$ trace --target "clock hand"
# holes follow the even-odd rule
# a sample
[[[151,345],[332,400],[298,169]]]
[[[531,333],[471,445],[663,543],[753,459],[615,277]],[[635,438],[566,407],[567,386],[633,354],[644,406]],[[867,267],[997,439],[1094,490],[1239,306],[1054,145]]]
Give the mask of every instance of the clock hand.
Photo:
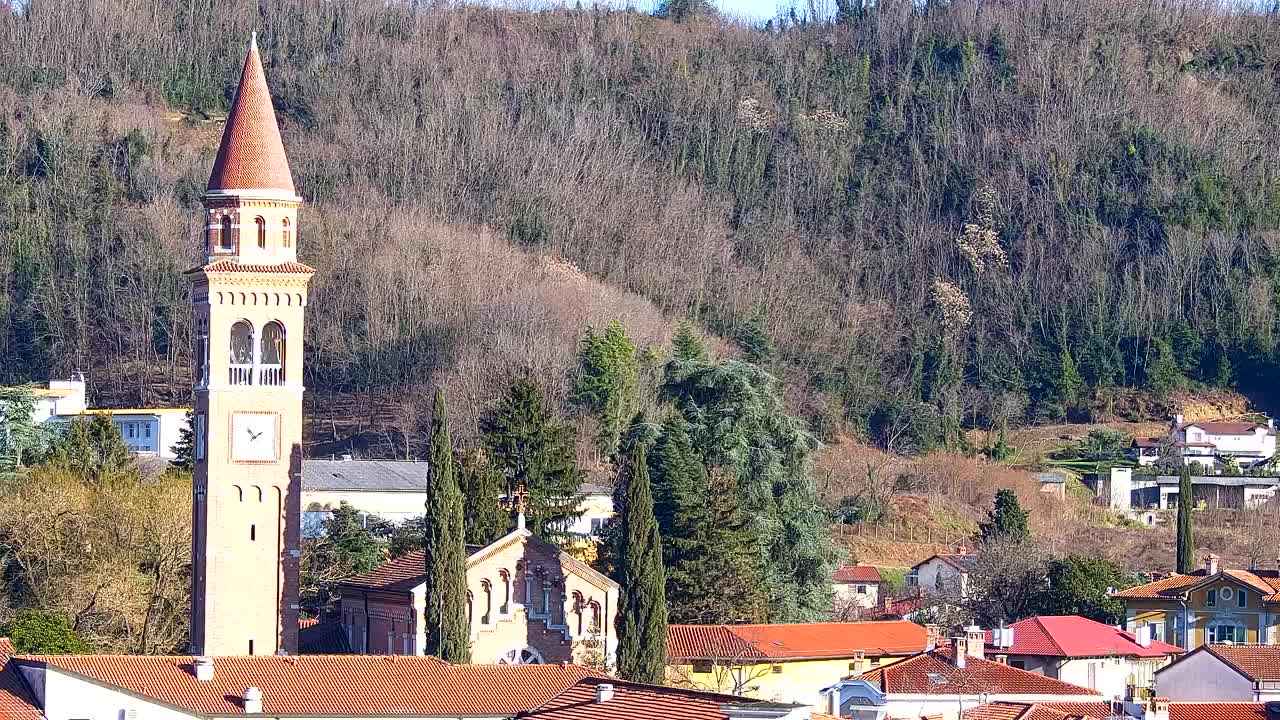
[[[262,432],[254,433],[251,429],[247,429],[248,434],[249,433],[251,440],[255,440],[262,435]]]

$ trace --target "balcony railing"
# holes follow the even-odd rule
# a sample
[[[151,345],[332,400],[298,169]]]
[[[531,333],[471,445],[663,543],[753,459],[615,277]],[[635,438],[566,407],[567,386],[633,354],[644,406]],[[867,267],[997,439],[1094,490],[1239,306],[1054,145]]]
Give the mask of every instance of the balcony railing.
[[[277,386],[284,385],[285,381],[284,368],[280,365],[260,365],[258,369],[258,385]]]
[[[229,367],[229,384],[234,385],[251,385],[253,374],[253,366],[250,364],[231,364]]]
[[[282,365],[275,365],[261,364],[257,366],[250,364],[230,364],[229,369],[229,385],[248,385],[281,386],[285,384],[285,372]]]

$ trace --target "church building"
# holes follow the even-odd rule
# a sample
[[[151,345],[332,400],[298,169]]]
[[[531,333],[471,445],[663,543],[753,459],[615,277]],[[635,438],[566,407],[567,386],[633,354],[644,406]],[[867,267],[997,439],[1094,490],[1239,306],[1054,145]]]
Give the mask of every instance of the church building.
[[[524,529],[522,519],[515,530],[485,547],[467,547],[467,603],[470,628],[472,662],[510,664],[572,663],[612,667],[616,649],[615,617],[617,612],[619,585],[555,546],[540,540]],[[340,585],[340,621],[350,650],[364,654],[422,654],[424,645],[425,558],[422,552],[412,552]]]

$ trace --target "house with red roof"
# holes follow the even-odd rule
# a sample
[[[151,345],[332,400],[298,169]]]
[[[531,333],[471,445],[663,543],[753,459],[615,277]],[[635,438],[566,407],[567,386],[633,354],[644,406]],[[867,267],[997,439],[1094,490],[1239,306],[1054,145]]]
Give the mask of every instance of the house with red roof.
[[[1274,645],[1280,642],[1280,570],[1269,568],[1239,570],[1222,567],[1217,555],[1205,555],[1203,567],[1187,574],[1171,573],[1159,579],[1114,593],[1113,597],[1123,600],[1126,606],[1126,630],[1132,633],[1149,626],[1152,638],[1191,650],[1205,644],[1257,644]]]
[[[246,716],[343,720],[399,718],[425,720],[669,720],[812,720],[809,707],[760,701],[736,696],[624,682],[578,665],[452,665],[428,656],[257,656],[212,658],[145,656],[4,656],[0,656],[0,720],[63,720],[136,718],[140,720],[200,720]]]
[[[1210,644],[1203,645],[1156,673],[1156,692],[1173,700],[1192,701],[1249,702],[1280,702],[1280,645],[1236,645]]]
[[[1134,450],[1139,465],[1152,465],[1163,459],[1177,461],[1189,465],[1195,463],[1210,469],[1221,470],[1230,465],[1244,469],[1268,463],[1276,453],[1276,431],[1274,421],[1269,419],[1262,423],[1249,420],[1185,421],[1183,415],[1175,415],[1167,437],[1140,437],[1134,439]]]
[[[832,581],[834,597],[837,607],[869,608],[878,604],[883,581],[879,568],[871,565],[854,564],[840,567],[834,572]]]
[[[967,710],[991,703],[1018,703],[1030,705],[1046,703],[1105,703],[1108,699],[1098,691],[1010,666],[985,657],[985,632],[969,627],[966,636],[953,638],[949,648],[930,650],[867,672],[850,676],[824,689],[824,703],[820,709],[831,714],[863,720],[889,720],[905,718],[936,718],[940,720],[961,720]]]
[[[1272,707],[1270,714],[1263,703],[1197,702],[1171,702],[1164,698],[1155,698],[1141,703],[1018,703],[996,702],[965,710],[964,720],[1280,720],[1280,706]]]
[[[976,559],[976,555],[970,553],[967,548],[961,547],[957,552],[935,554],[913,566],[906,577],[906,583],[909,589],[917,589],[924,594],[937,594],[956,597],[966,597],[968,590],[968,577]]]
[[[669,684],[775,701],[811,704],[821,702],[823,689],[852,672],[860,672],[922,652],[929,644],[926,628],[904,620],[876,622],[737,625],[673,625],[669,627],[667,676]]]
[[[986,650],[989,655],[1012,666],[1099,691],[1109,699],[1147,695],[1154,687],[1155,672],[1184,652],[1181,648],[1152,639],[1144,628],[1136,634],[1079,616],[1038,616],[987,633]]]

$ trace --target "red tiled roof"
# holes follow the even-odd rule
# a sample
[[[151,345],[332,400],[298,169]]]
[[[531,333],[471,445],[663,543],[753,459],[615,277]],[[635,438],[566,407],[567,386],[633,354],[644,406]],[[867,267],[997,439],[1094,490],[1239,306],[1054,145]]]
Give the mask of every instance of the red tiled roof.
[[[15,656],[18,663],[58,668],[196,713],[237,714],[243,711],[239,699],[247,687],[257,687],[263,692],[263,712],[308,715],[344,714],[513,715],[542,705],[586,677],[605,677],[589,668],[573,665],[450,665],[430,656],[264,656],[215,658],[213,680],[198,681],[189,670],[194,658],[166,656],[78,656]]]
[[[393,591],[408,591],[422,583],[425,577],[425,553],[421,550],[414,550],[401,557],[388,560],[367,573],[344,580],[341,584],[357,587]]]
[[[1230,645],[1217,644],[1204,646],[1206,651],[1214,655],[1246,676],[1256,681],[1261,680],[1275,681],[1280,679],[1280,646],[1247,644],[1241,645]]]
[[[1169,705],[1169,720],[1265,720],[1266,716],[1264,703],[1230,702],[1174,702]]]
[[[1075,616],[1041,616],[1026,619],[1012,624],[1014,643],[1012,647],[998,649],[991,645],[992,634],[988,632],[988,651],[1011,655],[1028,655],[1062,657],[1097,657],[1120,656],[1155,657],[1183,653],[1181,648],[1153,640],[1148,648],[1136,644],[1133,634],[1086,618]]]
[[[674,658],[724,658],[786,660],[853,657],[858,651],[868,655],[905,655],[922,651],[926,645],[927,632],[923,627],[907,621],[699,626],[674,625],[669,628],[668,655]]]
[[[989,660],[968,657],[964,669],[955,667],[949,650],[938,650],[920,654],[853,677],[868,682],[893,694],[953,695],[959,693],[985,693],[1058,695],[1101,695],[1097,691],[1074,685]],[[938,677],[946,681],[941,683],[934,682]]]
[[[1188,574],[1173,574],[1168,577],[1117,592],[1113,597],[1122,598],[1141,598],[1145,599],[1180,598],[1189,590],[1211,578],[1203,568]],[[1270,602],[1280,602],[1280,572],[1273,570],[1257,570],[1251,571],[1226,569],[1220,572],[1219,576],[1226,576],[1257,591],[1263,595],[1263,599]]]
[[[209,273],[214,272],[265,273],[294,274],[312,274],[316,272],[315,268],[302,263],[292,262],[287,262],[275,264],[256,264],[242,263],[230,260],[220,260],[212,263],[187,270],[184,274],[193,274],[199,272]]]
[[[1186,422],[1179,426],[1180,431],[1192,427],[1200,428],[1210,434],[1219,435],[1242,435],[1253,434],[1254,430],[1260,427],[1266,429],[1265,425],[1249,422],[1207,422],[1196,421],[1192,422]]]
[[[1111,714],[1096,715],[1068,710],[1064,710],[1041,703],[994,702],[985,704],[964,710],[963,720],[1100,720]],[[1096,703],[1105,710],[1107,709],[1105,703]]]
[[[9,638],[3,636],[0,640],[0,720],[42,720],[43,716],[20,673],[15,663],[10,661],[10,657],[14,652],[14,646]]]
[[[637,684],[609,679],[586,678],[533,711],[519,714],[517,718],[537,718],[541,720],[669,720],[677,718],[681,720],[729,720],[730,716],[721,708],[726,705],[755,705],[761,701],[732,696],[677,688]],[[601,703],[595,703],[596,687],[602,683],[613,684],[613,697]]]
[[[1150,437],[1134,437],[1133,442],[1133,447],[1144,448],[1157,448],[1164,440],[1164,438]]]
[[[968,553],[950,553],[946,554],[936,554],[913,566],[913,569],[918,568],[936,558],[957,570],[963,572],[968,572],[975,561],[976,556]]]
[[[1040,706],[1066,713],[1066,714],[1103,719],[1110,717],[1114,712],[1111,703],[1106,701],[1097,702],[1056,702],[1038,703]]]
[[[250,45],[234,101],[228,117],[216,159],[208,183],[208,190],[259,189],[284,191],[294,194],[294,187],[256,42]]]
[[[836,570],[833,576],[833,581],[837,583],[878,583],[882,581],[881,575],[878,567],[866,565],[845,565]]]

